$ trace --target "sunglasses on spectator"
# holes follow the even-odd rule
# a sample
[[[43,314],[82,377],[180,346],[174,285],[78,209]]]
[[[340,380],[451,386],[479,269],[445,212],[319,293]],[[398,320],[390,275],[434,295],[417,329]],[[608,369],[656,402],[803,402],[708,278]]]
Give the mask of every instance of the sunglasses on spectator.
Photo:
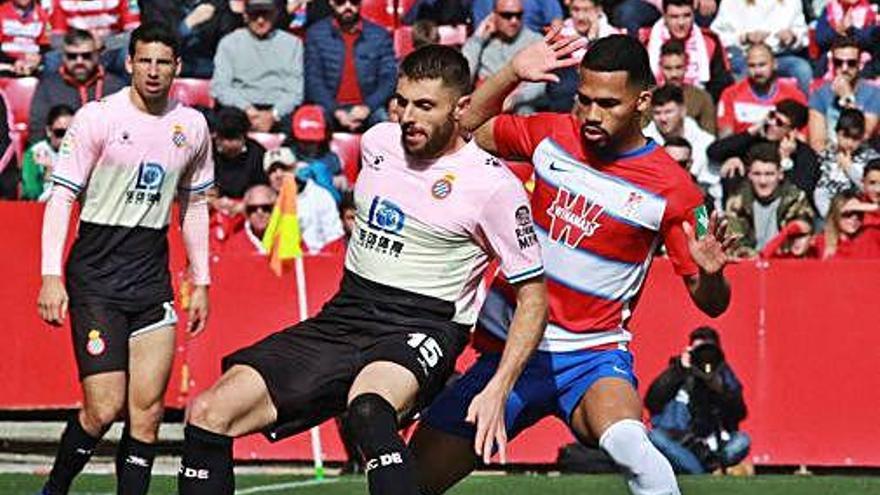
[[[783,128],[791,127],[791,124],[785,120],[779,112],[773,111],[768,116],[768,122],[769,122],[779,127],[785,127]]]
[[[74,61],[82,59],[83,60],[90,60],[94,58],[95,52],[64,52],[64,58],[69,61]]]
[[[849,211],[844,211],[841,213],[841,217],[847,219],[856,218],[860,220],[862,220],[864,216],[864,212],[851,210]]]
[[[515,19],[520,19],[524,16],[522,10],[517,12],[496,12],[497,15],[504,19],[508,21]]]
[[[265,213],[271,213],[274,207],[274,204],[257,204],[253,205],[246,205],[245,209],[248,215],[252,214],[258,211]]]
[[[857,68],[859,64],[859,59],[842,59],[834,57],[833,62],[834,66],[840,68],[846,66],[852,68]]]
[[[53,136],[60,139],[64,137],[67,131],[67,128],[52,128],[51,132]]]
[[[362,0],[331,0],[333,4],[340,7],[348,3],[354,6],[356,6],[360,5],[361,1]]]

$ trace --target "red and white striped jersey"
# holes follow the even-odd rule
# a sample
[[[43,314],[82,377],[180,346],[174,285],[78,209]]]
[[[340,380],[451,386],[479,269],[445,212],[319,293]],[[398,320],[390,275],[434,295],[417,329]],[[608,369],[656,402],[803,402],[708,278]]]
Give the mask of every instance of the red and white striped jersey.
[[[17,59],[29,54],[39,54],[42,46],[48,49],[50,42],[48,35],[49,27],[49,17],[38,4],[32,8],[25,11],[18,9],[13,2],[8,2],[0,6],[0,50],[5,55]]]
[[[676,272],[681,275],[695,275],[699,269],[690,256],[682,224],[686,219],[694,225],[695,211],[702,206],[702,195],[686,172],[651,140],[642,148],[614,157],[602,157],[584,146],[578,122],[574,116],[559,114],[540,114],[528,117],[500,116],[494,122],[494,138],[501,156],[507,158],[531,158],[535,171],[535,189],[531,200],[536,230],[542,249],[550,299],[550,318],[540,349],[553,352],[564,352],[630,341],[631,337],[625,326],[642,287],[654,253],[660,243],[664,241]],[[512,317],[515,300],[512,287],[500,276],[490,290],[479,318],[476,341],[478,347],[488,348],[504,339]]]
[[[54,0],[51,17],[53,32],[63,34],[72,28],[81,29],[92,32],[95,36],[102,38],[108,35],[134,29],[139,23],[139,13],[136,3],[130,0]]]

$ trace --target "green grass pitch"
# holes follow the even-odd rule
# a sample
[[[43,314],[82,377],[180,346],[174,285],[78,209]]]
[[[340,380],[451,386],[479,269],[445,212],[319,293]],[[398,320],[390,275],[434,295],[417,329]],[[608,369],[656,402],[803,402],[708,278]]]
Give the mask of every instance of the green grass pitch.
[[[764,475],[750,478],[718,477],[680,477],[682,492],[686,495],[844,495],[880,494],[880,477],[832,476],[785,476]],[[472,476],[448,493],[454,495],[628,495],[621,477],[609,475],[575,476],[517,475]],[[332,477],[318,483],[303,477],[284,475],[245,475],[237,477],[237,495],[273,494],[314,495],[363,495],[367,494],[363,477]],[[41,485],[42,478],[24,474],[2,474],[0,478],[0,495],[34,495]],[[114,478],[108,475],[83,475],[74,485],[71,495],[113,495],[115,491]],[[169,476],[154,476],[150,494],[176,494],[174,478]]]

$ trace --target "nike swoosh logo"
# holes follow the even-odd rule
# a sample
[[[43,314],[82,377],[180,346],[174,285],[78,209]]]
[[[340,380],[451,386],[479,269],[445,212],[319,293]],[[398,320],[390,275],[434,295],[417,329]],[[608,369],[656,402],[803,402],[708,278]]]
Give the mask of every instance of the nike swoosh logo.
[[[615,366],[612,367],[613,371],[617,372],[618,373],[626,375],[628,372],[626,370],[622,369],[615,365]]]
[[[549,165],[550,170],[555,171],[567,172],[571,170],[570,169],[558,166],[557,166],[555,162],[551,162],[550,167]]]

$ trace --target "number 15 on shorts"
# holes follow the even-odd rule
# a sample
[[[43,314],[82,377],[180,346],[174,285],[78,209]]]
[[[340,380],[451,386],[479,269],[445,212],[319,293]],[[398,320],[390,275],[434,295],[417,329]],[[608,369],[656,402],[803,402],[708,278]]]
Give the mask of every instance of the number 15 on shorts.
[[[438,342],[433,338],[421,333],[410,333],[407,343],[411,348],[418,350],[421,356],[419,360],[426,372],[428,368],[433,368],[443,356],[443,352]]]

